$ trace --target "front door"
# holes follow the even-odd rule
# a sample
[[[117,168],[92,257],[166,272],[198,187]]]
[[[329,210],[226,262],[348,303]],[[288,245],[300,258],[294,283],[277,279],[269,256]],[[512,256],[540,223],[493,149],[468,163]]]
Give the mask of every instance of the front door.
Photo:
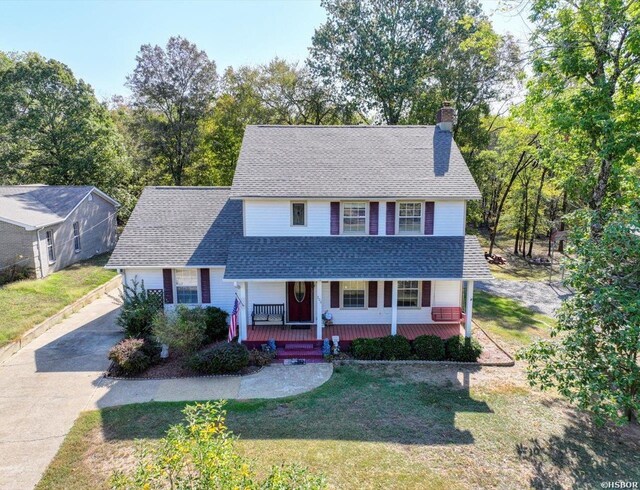
[[[288,313],[288,318],[290,323],[312,323],[312,317],[313,282],[287,282]]]

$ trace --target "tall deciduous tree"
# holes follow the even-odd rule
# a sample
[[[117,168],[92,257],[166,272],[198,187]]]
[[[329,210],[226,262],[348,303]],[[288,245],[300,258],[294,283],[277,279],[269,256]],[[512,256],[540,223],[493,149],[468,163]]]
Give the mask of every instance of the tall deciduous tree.
[[[165,49],[159,46],[143,45],[136,59],[137,65],[133,73],[126,80],[134,95],[134,104],[143,118],[150,137],[147,143],[152,154],[167,171],[175,185],[183,184],[188,169],[193,165],[195,152],[202,136],[201,130],[203,122],[212,109],[217,83],[216,63],[209,59],[206,53],[198,49],[196,45],[180,37],[170,37]]]

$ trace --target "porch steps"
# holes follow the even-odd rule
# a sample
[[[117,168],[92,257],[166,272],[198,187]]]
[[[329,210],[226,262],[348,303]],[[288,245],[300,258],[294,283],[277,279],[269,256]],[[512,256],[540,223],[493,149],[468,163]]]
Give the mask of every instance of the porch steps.
[[[286,343],[284,348],[277,348],[277,359],[303,359],[311,361],[314,360],[323,360],[322,350],[314,345],[313,343],[296,342],[294,343]]]
[[[314,348],[314,344],[312,343],[304,343],[300,342],[302,343],[286,343],[284,349],[287,350],[313,350]]]

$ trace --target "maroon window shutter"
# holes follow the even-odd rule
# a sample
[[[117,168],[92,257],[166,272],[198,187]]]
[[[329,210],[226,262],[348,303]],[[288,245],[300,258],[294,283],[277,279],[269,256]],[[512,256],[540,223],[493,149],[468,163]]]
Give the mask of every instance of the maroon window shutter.
[[[392,281],[385,281],[384,284],[384,307],[391,307],[392,305]]]
[[[378,235],[379,211],[379,202],[370,202],[369,208],[370,206],[369,229],[369,235]]]
[[[368,286],[368,307],[372,308],[376,308],[377,306],[378,281],[369,281]]]
[[[170,269],[163,269],[163,280],[164,296],[164,300],[165,304],[173,304],[173,291],[172,270]]]
[[[430,307],[431,305],[431,281],[423,281],[422,284],[422,302],[421,300],[422,307]]]
[[[425,202],[425,232],[424,230],[425,235],[433,235],[434,229],[434,202]]]
[[[203,304],[207,304],[211,303],[210,277],[210,272],[208,268],[200,268],[201,284],[201,296]]]
[[[395,216],[396,202],[386,202],[386,235],[395,235]]]
[[[340,235],[340,202],[331,202],[330,205],[331,212],[330,225],[330,235]]]
[[[330,300],[331,308],[339,308],[340,306],[340,291],[339,282],[330,282]]]

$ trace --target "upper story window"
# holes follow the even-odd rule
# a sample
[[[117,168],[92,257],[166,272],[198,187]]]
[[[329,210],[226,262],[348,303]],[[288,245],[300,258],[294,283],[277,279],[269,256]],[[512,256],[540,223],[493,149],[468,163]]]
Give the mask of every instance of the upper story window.
[[[342,205],[342,234],[366,234],[367,212],[367,202],[344,202]]]
[[[55,250],[54,237],[54,233],[52,230],[48,230],[47,232],[46,230],[46,237],[48,256],[49,262],[55,262],[56,258]]]
[[[176,294],[177,304],[198,304],[198,286],[197,269],[176,269],[175,272]]]
[[[398,205],[398,234],[420,234],[422,229],[422,224],[423,208],[421,202],[400,202]]]
[[[419,281],[398,281],[398,291],[397,306],[401,308],[417,308],[419,304]]]
[[[341,283],[342,287],[342,308],[365,308],[366,290],[366,285],[365,281],[346,281]]]
[[[292,217],[291,222],[292,226],[306,226],[306,204],[303,202],[293,202],[291,205],[291,209]]]
[[[79,222],[74,222],[73,225],[74,247],[75,252],[80,252],[81,250],[80,233]]]

